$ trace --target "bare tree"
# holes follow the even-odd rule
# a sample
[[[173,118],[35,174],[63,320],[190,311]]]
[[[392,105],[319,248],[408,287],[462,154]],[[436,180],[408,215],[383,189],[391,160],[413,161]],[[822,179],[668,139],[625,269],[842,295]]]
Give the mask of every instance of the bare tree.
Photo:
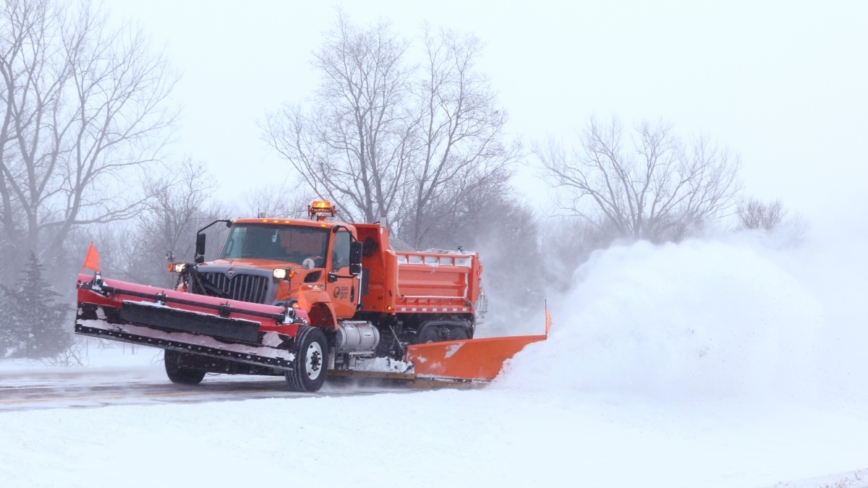
[[[336,24],[315,56],[314,65],[323,75],[311,110],[292,104],[268,116],[264,129],[265,139],[281,156],[288,160],[314,193],[336,200],[348,218],[369,223],[386,216],[400,236],[416,247],[424,244],[445,213],[458,206],[474,191],[487,184],[496,189],[509,177],[509,166],[518,155],[518,144],[504,144],[505,111],[499,109],[488,79],[477,72],[474,64],[482,46],[476,38],[445,30],[426,30],[424,38],[425,63],[421,68],[409,65],[409,43],[395,35],[385,20],[363,29],[351,24],[341,11]]]
[[[146,195],[133,190],[129,183],[136,179],[136,170],[143,170],[157,158],[176,115],[166,107],[166,99],[174,83],[162,56],[151,54],[146,37],[128,24],[116,29],[109,26],[108,17],[85,3],[64,5],[51,0],[7,0],[0,12],[0,111],[0,202],[0,225],[7,240],[43,256],[57,251],[74,227],[131,218],[143,205]]]
[[[581,147],[569,150],[551,141],[546,145],[536,145],[533,151],[542,164],[544,177],[557,190],[562,207],[601,228],[611,226],[618,237],[656,241],[677,240],[700,228],[730,206],[739,188],[738,176],[739,158],[711,144],[707,138],[699,138],[688,147],[675,135],[669,125],[661,123],[654,125],[644,122],[637,126],[632,134],[626,134],[618,119],[604,126],[592,119],[581,135]]]
[[[520,152],[517,141],[509,145],[504,143],[504,128],[507,118],[505,111],[499,108],[488,78],[475,70],[475,62],[481,50],[481,43],[477,37],[443,29],[436,31],[426,27],[424,39],[426,59],[422,70],[424,77],[416,86],[416,101],[419,111],[417,135],[421,151],[414,152],[408,175],[414,191],[404,202],[407,208],[401,230],[406,239],[415,246],[422,246],[440,218],[472,192],[478,192],[481,186],[498,189],[510,175],[509,166]]]
[[[269,144],[290,163],[316,194],[335,200],[350,218],[370,222],[389,213],[402,191],[402,179],[411,149],[409,133],[413,130],[414,122],[404,106],[410,90],[409,79],[412,70],[404,65],[404,56],[409,44],[392,33],[387,21],[381,21],[367,29],[361,29],[351,24],[343,13],[339,12],[337,24],[326,36],[323,46],[315,55],[314,66],[322,75],[321,84],[313,100],[314,109],[308,112],[298,105],[287,105],[281,110],[268,116],[265,128],[265,137]]]
[[[166,272],[167,257],[177,261],[192,261],[197,230],[216,219],[225,218],[228,212],[219,204],[211,199],[213,184],[201,164],[197,164],[188,159],[177,165],[171,176],[151,183],[149,191],[153,195],[132,225],[117,228],[114,232],[104,231],[100,238],[105,266],[112,274],[129,280],[163,286],[172,286],[174,277]],[[220,245],[212,239],[209,248],[213,252]]]
[[[508,179],[487,180],[467,189],[460,198],[451,198],[447,205],[439,205],[436,210],[429,213],[426,224],[427,234],[424,241],[408,244],[410,248],[434,248],[448,249],[462,246],[470,250],[479,242],[480,236],[486,233],[496,234],[500,228],[506,235],[513,222],[509,219],[515,216],[515,209],[525,210],[523,206],[512,199]],[[519,225],[530,225],[523,222]]]
[[[808,222],[798,213],[792,214],[785,208],[780,199],[767,203],[755,198],[750,198],[739,202],[736,213],[738,224],[737,230],[761,230],[770,234],[775,234],[778,244],[787,245],[797,245],[803,242],[809,230]]]
[[[782,224],[786,216],[786,212],[781,201],[777,200],[769,203],[765,203],[755,198],[751,198],[739,203],[737,207],[737,214],[742,229],[756,230],[761,229],[769,232],[774,230]]]
[[[274,185],[256,188],[245,193],[243,197],[243,209],[246,215],[251,215],[284,218],[304,218],[308,216],[307,209],[308,205],[315,197],[307,187],[292,187],[285,184],[281,185]]]

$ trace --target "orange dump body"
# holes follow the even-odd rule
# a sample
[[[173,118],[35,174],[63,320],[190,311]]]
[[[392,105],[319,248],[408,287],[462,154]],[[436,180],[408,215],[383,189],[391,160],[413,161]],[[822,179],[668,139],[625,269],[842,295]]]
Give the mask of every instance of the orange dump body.
[[[362,263],[366,278],[362,284],[360,311],[393,314],[473,314],[475,305],[481,293],[480,280],[482,270],[477,253],[396,251],[390,248],[388,229],[377,224],[353,224],[357,239],[365,245]],[[330,222],[325,223],[335,225],[344,225]]]

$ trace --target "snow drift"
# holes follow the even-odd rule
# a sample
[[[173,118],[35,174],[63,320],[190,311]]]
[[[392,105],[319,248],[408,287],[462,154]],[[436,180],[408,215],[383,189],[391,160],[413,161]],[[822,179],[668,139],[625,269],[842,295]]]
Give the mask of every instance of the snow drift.
[[[532,388],[552,390],[612,390],[657,395],[673,399],[680,395],[719,397],[736,395],[815,396],[818,386],[835,384],[841,371],[850,371],[847,382],[836,382],[843,388],[867,384],[864,377],[854,378],[852,371],[861,369],[859,351],[852,348],[861,338],[858,302],[840,302],[845,290],[865,289],[864,280],[851,271],[859,254],[839,249],[822,251],[816,246],[797,249],[777,248],[758,236],[745,236],[720,240],[696,240],[657,246],[644,242],[602,250],[574,272],[571,289],[549,302],[555,323],[548,341],[530,345],[510,362],[496,384],[505,388]]]

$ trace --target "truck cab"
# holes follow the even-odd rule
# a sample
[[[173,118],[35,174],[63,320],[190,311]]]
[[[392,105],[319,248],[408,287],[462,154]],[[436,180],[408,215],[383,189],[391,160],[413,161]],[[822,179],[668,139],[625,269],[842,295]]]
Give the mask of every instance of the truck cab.
[[[216,260],[204,262],[205,235],[200,232],[197,238],[196,272],[193,276],[182,266],[184,280],[179,285],[180,289],[194,293],[250,302],[274,305],[290,304],[295,308],[307,312],[313,325],[335,328],[339,320],[352,318],[360,308],[363,274],[361,263],[362,244],[358,241],[355,225],[325,219],[324,214],[335,215],[334,207],[329,202],[313,201],[309,208],[312,220],[296,219],[250,218],[224,221],[230,229]]]

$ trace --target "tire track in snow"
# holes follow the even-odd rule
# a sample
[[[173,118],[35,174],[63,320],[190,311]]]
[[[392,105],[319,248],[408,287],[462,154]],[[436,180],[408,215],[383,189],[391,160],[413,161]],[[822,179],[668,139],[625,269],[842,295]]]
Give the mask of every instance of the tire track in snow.
[[[0,386],[0,412],[57,408],[91,408],[118,405],[132,405],[178,403],[197,403],[282,398],[335,397],[369,395],[380,393],[412,392],[408,389],[382,385],[358,387],[348,382],[330,382],[318,393],[302,393],[289,391],[283,379],[263,380],[244,380],[223,377],[207,378],[202,384],[195,386],[175,385],[167,381],[127,382],[92,384],[93,377],[82,377],[83,381],[70,383],[67,378],[50,380],[42,378],[37,382]]]

